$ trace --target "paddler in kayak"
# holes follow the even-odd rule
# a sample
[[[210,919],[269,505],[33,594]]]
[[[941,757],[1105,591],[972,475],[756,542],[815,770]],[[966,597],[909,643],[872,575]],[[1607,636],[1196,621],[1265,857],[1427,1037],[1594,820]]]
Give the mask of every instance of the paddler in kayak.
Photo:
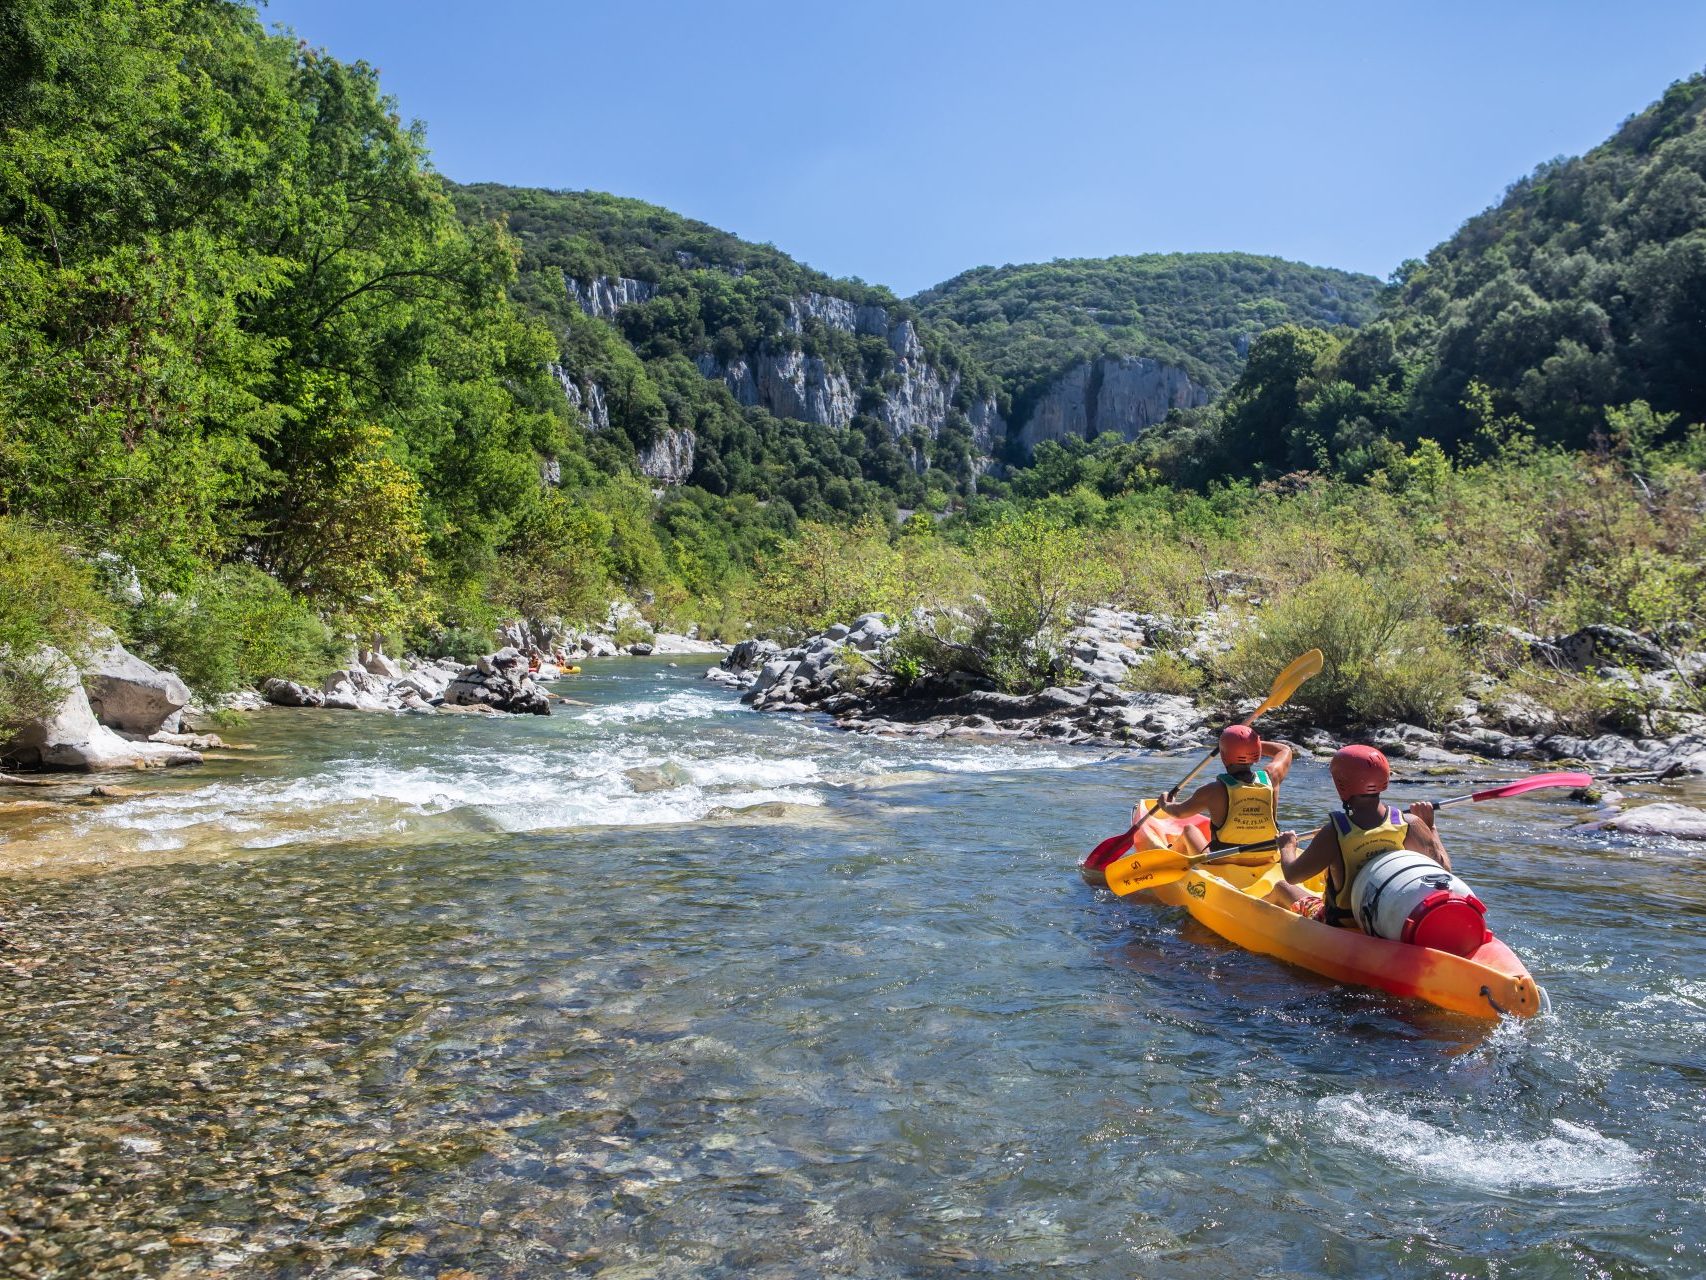
[[[1402,849],[1421,854],[1450,872],[1452,863],[1433,825],[1434,805],[1423,800],[1412,804],[1404,815],[1380,799],[1390,780],[1390,765],[1383,753],[1371,746],[1353,745],[1336,752],[1329,771],[1344,808],[1333,812],[1301,851],[1294,838],[1281,837],[1280,862],[1285,881],[1276,886],[1274,899],[1303,915],[1332,924],[1357,928],[1351,896],[1359,870],[1374,857]],[[1325,898],[1307,892],[1298,885],[1325,870],[1327,877]]]
[[[1277,788],[1285,780],[1294,758],[1290,745],[1264,742],[1249,726],[1238,724],[1226,728],[1219,737],[1219,752],[1225,771],[1184,800],[1175,800],[1176,790],[1162,795],[1157,812],[1173,817],[1202,814],[1208,817],[1213,838],[1206,840],[1194,826],[1184,829],[1193,854],[1281,838],[1277,823]],[[1271,852],[1254,855],[1258,860],[1271,860]],[[1141,814],[1141,807],[1133,813],[1134,823]],[[1264,759],[1270,761],[1266,769],[1259,767]],[[1295,843],[1294,834],[1283,833]]]

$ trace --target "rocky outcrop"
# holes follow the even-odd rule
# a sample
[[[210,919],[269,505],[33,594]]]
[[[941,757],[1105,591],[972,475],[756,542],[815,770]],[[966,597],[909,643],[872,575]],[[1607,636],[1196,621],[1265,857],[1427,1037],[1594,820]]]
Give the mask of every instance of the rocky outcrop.
[[[917,436],[935,440],[956,413],[963,413],[976,448],[987,458],[994,457],[1005,436],[1006,426],[992,397],[962,397],[959,373],[942,371],[931,363],[912,319],[895,319],[887,308],[814,292],[790,300],[783,328],[792,335],[804,335],[813,323],[835,331],[883,338],[894,354],[894,364],[883,382],[881,399],[873,411],[897,444],[910,451],[913,465],[920,472],[928,465],[927,455],[913,445]],[[840,428],[846,427],[859,410],[858,392],[847,374],[796,349],[766,343],[726,362],[707,352],[695,361],[702,376],[722,380],[739,403],[762,407],[774,415]]]
[[[1104,357],[1074,366],[1046,390],[1017,431],[1017,440],[1027,457],[1043,440],[1090,439],[1109,431],[1131,441],[1165,418],[1169,410],[1207,405],[1209,389],[1194,382],[1183,369],[1146,358]]]
[[[613,320],[620,309],[633,303],[648,301],[657,294],[656,284],[625,277],[598,277],[583,283],[565,275],[565,284],[569,295],[586,315],[603,320]]]
[[[76,667],[64,653],[45,647],[30,658],[32,669],[47,671],[61,692],[59,700],[44,717],[20,730],[14,739],[0,748],[0,756],[16,765],[69,770],[97,770],[146,768],[200,763],[202,758],[197,751],[174,743],[130,740],[99,722]]]
[[[832,715],[840,727],[875,734],[1041,738],[1064,742],[1126,743],[1168,748],[1198,743],[1206,734],[1204,715],[1186,698],[1169,694],[1129,690],[1110,682],[1089,680],[1025,695],[1003,694],[970,677],[904,681],[888,666],[888,647],[899,632],[882,614],[867,614],[848,624],[834,626],[798,646],[783,650],[768,641],[742,642],[706,678],[727,688],[745,687],[744,700],[758,710],[821,711]]]
[[[1231,707],[1199,705],[1189,696],[1144,688],[1145,664],[1158,653],[1169,656],[1166,668],[1193,667],[1203,672],[1233,642],[1239,611],[1231,610],[1185,619],[1100,606],[1087,610],[1065,635],[1055,665],[1057,685],[1034,695],[999,694],[986,679],[963,675],[899,679],[888,650],[895,631],[881,615],[870,614],[785,649],[768,640],[744,641],[704,677],[715,684],[744,692],[742,699],[758,710],[825,711],[842,727],[870,732],[936,735],[990,733],[1068,741],[1172,748],[1206,741],[1211,728],[1230,718]],[[1305,696],[1271,718],[1274,729],[1330,754],[1343,741],[1370,742],[1391,757],[1423,765],[1460,766],[1473,756],[1510,761],[1576,761],[1597,771],[1630,770],[1642,776],[1706,774],[1706,717],[1674,712],[1683,730],[1668,738],[1637,738],[1609,732],[1586,738],[1558,732],[1556,719],[1530,699],[1464,699],[1451,720],[1434,728],[1400,723],[1327,730],[1311,724]],[[1484,697],[1497,686],[1484,678]]]
[[[771,351],[767,345],[725,365],[710,353],[699,356],[696,363],[702,376],[723,380],[738,403],[762,407],[774,415],[840,428],[848,426],[858,408],[851,382],[843,372],[831,370],[825,361],[796,350]]]
[[[642,474],[667,484],[684,484],[692,473],[695,456],[695,437],[689,429],[667,428],[639,452],[638,461]]]
[[[608,430],[610,423],[609,415],[601,387],[595,382],[588,381],[584,389],[571,372],[562,365],[553,363],[549,368],[557,380],[568,402],[579,414],[587,430],[597,432]]]
[[[959,373],[934,366],[911,318],[896,318],[888,307],[812,291],[786,300],[781,333],[725,360],[706,351],[694,361],[702,377],[722,381],[739,404],[761,407],[775,416],[845,429],[861,409],[861,392],[871,389],[854,382],[860,371],[844,369],[805,349],[815,328],[885,340],[895,359],[879,385],[880,399],[871,409],[921,473],[929,464],[928,450],[918,442],[935,440],[961,414],[983,467],[992,466],[1007,431],[994,398],[962,395]],[[600,277],[586,282],[567,279],[569,293],[585,314],[612,321],[623,307],[652,299],[656,286],[627,277]],[[666,483],[682,483],[693,470],[693,436],[686,428],[669,430],[640,451],[640,468],[645,474]],[[551,366],[566,397],[591,432],[607,430],[611,420],[600,386],[559,365]]]
[[[475,666],[464,669],[446,688],[443,701],[454,706],[484,705],[496,711],[524,714],[550,715],[550,698],[529,675],[527,658],[514,648],[505,647],[494,654],[480,659]]]
[[[125,650],[115,637],[107,636],[104,643],[81,662],[81,682],[93,714],[105,727],[144,737],[176,726],[178,713],[190,700],[190,690],[175,673],[158,669]]]

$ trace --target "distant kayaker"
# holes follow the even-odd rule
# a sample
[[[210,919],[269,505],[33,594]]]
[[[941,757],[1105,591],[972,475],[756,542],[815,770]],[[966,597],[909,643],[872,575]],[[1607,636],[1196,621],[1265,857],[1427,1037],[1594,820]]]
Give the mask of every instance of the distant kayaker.
[[[1356,927],[1351,896],[1359,870],[1375,856],[1403,849],[1418,853],[1451,870],[1451,861],[1433,826],[1434,806],[1426,801],[1412,804],[1404,815],[1380,799],[1390,780],[1390,765],[1383,753],[1371,746],[1353,745],[1337,751],[1330,764],[1330,773],[1344,808],[1334,811],[1301,851],[1294,836],[1281,839],[1281,866],[1285,882],[1278,885],[1275,893],[1300,914],[1332,924]],[[1327,878],[1325,899],[1297,886],[1325,870]]]
[[[1293,760],[1293,748],[1283,743],[1266,743],[1247,725],[1232,725],[1220,734],[1219,751],[1225,771],[1180,802],[1174,790],[1162,795],[1158,811],[1174,818],[1200,814],[1208,817],[1213,839],[1205,840],[1196,827],[1185,827],[1185,835],[1194,853],[1277,839],[1281,836],[1277,824],[1277,789],[1287,776]],[[1271,761],[1265,769],[1258,767],[1264,759]],[[1271,852],[1255,856],[1271,859]],[[1134,821],[1142,812],[1134,809]]]

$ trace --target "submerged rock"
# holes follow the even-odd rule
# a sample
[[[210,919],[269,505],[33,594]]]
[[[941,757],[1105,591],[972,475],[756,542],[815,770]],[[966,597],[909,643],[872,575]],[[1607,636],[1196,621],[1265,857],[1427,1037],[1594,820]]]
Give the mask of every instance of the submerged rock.
[[[1706,840],[1706,810],[1672,802],[1657,802],[1638,806],[1606,819],[1589,824],[1593,828],[1632,834],[1667,836],[1678,839]]]

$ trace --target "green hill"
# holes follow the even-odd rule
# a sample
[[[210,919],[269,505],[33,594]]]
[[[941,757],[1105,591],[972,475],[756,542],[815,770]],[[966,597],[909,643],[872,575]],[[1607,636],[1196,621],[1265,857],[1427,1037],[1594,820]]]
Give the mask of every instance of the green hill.
[[[1040,398],[1075,366],[1104,357],[1148,359],[1184,371],[1206,399],[1224,390],[1239,374],[1251,338],[1264,330],[1289,322],[1356,326],[1374,317],[1380,284],[1372,277],[1242,253],[1127,256],[976,268],[914,297],[922,313],[996,375],[1010,400],[1010,422],[1024,425]]]
[[[1405,363],[1422,367],[1396,433],[1454,441],[1471,427],[1462,408],[1472,381],[1486,387],[1498,412],[1517,414],[1544,438],[1581,446],[1604,424],[1602,408],[1639,398],[1688,422],[1706,421],[1706,109],[1706,78],[1696,76],[1674,84],[1657,103],[1626,121],[1610,140],[1579,158],[1552,160],[1511,186],[1499,204],[1471,220],[1419,263],[1406,264],[1383,320],[1352,346],[1349,368],[1364,386],[1395,379]]]
[[[823,276],[770,246],[754,244],[651,204],[594,192],[558,192],[487,185],[458,188],[455,196],[472,222],[501,216],[522,247],[521,274],[512,294],[556,331],[560,344],[559,379],[597,445],[656,479],[788,501],[801,514],[828,517],[942,499],[968,488],[1000,437],[993,382],[885,288]]]
[[[1183,477],[1299,469],[1333,470],[1353,478],[1388,471],[1426,440],[1459,457],[1487,456],[1517,438],[1576,449],[1604,444],[1635,450],[1706,418],[1706,77],[1674,83],[1659,102],[1627,120],[1610,140],[1580,157],[1546,162],[1421,260],[1403,264],[1377,318],[1347,338],[1289,326],[1260,338],[1244,373],[1212,415],[1150,445],[1168,474]]]

